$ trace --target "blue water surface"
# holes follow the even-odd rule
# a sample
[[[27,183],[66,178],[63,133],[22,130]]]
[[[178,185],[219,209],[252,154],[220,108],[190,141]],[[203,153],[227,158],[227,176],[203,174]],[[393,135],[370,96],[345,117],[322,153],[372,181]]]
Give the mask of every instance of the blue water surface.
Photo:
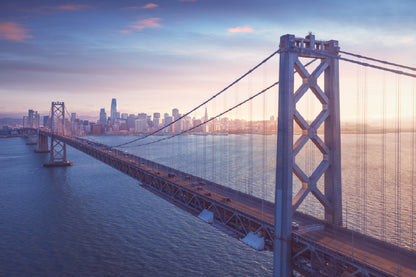
[[[49,154],[37,154],[33,152],[35,146],[28,146],[24,138],[9,138],[0,140],[0,276],[270,276],[272,272],[272,253],[256,251],[182,210],[150,193],[141,187],[136,180],[68,146],[68,159],[75,165],[65,168],[46,168],[41,165],[48,161]]]

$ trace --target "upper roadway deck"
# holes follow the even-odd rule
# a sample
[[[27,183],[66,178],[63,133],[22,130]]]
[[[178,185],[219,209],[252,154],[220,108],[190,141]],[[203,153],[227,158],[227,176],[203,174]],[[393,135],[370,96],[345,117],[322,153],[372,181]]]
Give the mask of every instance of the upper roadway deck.
[[[204,209],[212,210],[219,224],[234,231],[237,237],[241,237],[251,231],[257,231],[265,237],[266,246],[272,247],[272,242],[274,234],[274,204],[211,182],[112,148],[105,145],[73,137],[53,135],[58,139],[104,162],[141,181],[144,187],[184,209],[196,215]],[[304,275],[315,276],[316,272],[324,276],[340,275],[345,276],[416,276],[416,253],[343,228],[334,228],[317,219],[295,212],[293,219],[300,225],[299,229],[293,231],[292,250],[294,267]],[[311,271],[314,263],[327,268]],[[49,132],[41,130],[42,134],[50,136]]]

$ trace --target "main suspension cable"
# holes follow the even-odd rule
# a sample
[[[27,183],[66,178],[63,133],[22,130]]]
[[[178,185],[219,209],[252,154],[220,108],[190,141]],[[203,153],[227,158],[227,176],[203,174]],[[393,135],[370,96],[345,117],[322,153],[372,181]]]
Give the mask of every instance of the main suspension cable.
[[[339,53],[344,53],[342,54],[350,55],[355,57],[369,60],[381,63],[398,67],[414,71],[416,71],[416,68],[407,66],[394,63],[387,61],[377,59],[356,54],[340,50]]]
[[[252,96],[221,113],[213,117],[208,120],[190,128],[179,133],[175,134],[171,136],[165,137],[161,139],[138,145],[131,146],[134,147],[139,147],[155,143],[169,139],[170,139],[183,134],[191,131],[218,118],[227,113],[242,105],[251,100],[264,93],[275,86],[279,84],[279,80],[268,87],[262,90],[256,94]],[[306,67],[315,62],[318,59],[314,59],[311,61],[304,65]],[[126,144],[121,144],[122,147]],[[115,147],[120,147],[118,146],[112,146]]]
[[[408,77],[416,78],[416,74],[408,73],[403,71],[397,70],[392,69],[367,63],[361,62],[354,60],[327,53],[311,49],[298,47],[300,49],[314,53],[320,55],[345,61],[357,64],[364,66],[373,68],[390,72],[395,73],[401,75],[410,76]]]
[[[153,141],[146,143],[138,145],[133,146],[135,147],[139,147],[151,144],[170,139],[191,131],[212,121],[235,109],[240,106],[244,104],[258,96],[264,93],[275,86],[279,84],[279,82],[277,81],[268,87],[264,89],[252,96],[243,101],[238,104],[219,114],[214,117],[213,117],[206,121],[192,127],[179,133]]]

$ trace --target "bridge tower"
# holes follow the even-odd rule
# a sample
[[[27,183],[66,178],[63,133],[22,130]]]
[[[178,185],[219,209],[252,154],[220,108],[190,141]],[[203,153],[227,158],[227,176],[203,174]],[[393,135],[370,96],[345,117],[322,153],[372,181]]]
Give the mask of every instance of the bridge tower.
[[[66,143],[56,139],[55,137],[56,135],[65,136],[65,107],[64,102],[52,102],[51,111],[51,134],[50,159],[49,163],[44,164],[44,166],[49,167],[57,167],[70,166],[73,164],[67,160],[66,153]]]
[[[276,172],[275,219],[274,268],[274,276],[292,276],[291,259],[291,249],[292,215],[310,192],[320,202],[324,209],[326,223],[333,226],[342,226],[341,169],[340,130],[339,77],[339,66],[337,57],[339,50],[338,41],[317,41],[312,33],[303,38],[297,38],[293,35],[286,34],[280,38],[279,106],[278,115],[277,162]],[[296,156],[309,139],[316,146],[322,154],[322,161],[309,177],[296,163]],[[297,109],[297,104],[309,89],[322,105],[322,110],[315,119],[310,122],[304,119]],[[308,71],[302,61],[316,59],[321,62],[312,73]],[[302,185],[300,189],[293,198],[293,175],[301,181]],[[302,134],[294,144],[294,122],[301,128]],[[299,74],[302,80],[300,86],[295,88],[295,74]],[[324,191],[320,191],[316,183],[324,177]],[[316,130],[324,123],[324,128],[323,140]],[[318,77],[323,77],[324,85],[323,90],[318,84]]]

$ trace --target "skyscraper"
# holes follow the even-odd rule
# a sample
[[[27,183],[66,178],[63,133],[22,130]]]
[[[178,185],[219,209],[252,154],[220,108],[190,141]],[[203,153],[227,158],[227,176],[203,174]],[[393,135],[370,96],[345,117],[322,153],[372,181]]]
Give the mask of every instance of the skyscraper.
[[[203,122],[207,122],[208,120],[207,106],[206,108],[205,106],[205,115],[203,121]],[[208,124],[204,124],[206,125],[203,125],[203,132],[206,133],[208,132],[208,126],[209,128]]]
[[[154,113],[153,116],[153,126],[155,129],[159,128],[159,125],[160,127],[162,120],[161,122],[160,113]]]
[[[27,126],[30,128],[33,128],[34,122],[34,110],[30,109],[28,111],[28,122]]]
[[[105,126],[107,121],[107,115],[104,108],[103,107],[100,111],[100,119],[99,121],[101,126]]]
[[[172,109],[172,116],[175,121],[179,116],[179,110],[177,108],[173,108],[175,109]]]
[[[113,98],[111,104],[111,122],[113,123],[114,121],[117,117],[117,107],[116,100],[117,99]]]
[[[205,107],[205,111],[204,122],[208,121],[208,118],[207,107]]]

